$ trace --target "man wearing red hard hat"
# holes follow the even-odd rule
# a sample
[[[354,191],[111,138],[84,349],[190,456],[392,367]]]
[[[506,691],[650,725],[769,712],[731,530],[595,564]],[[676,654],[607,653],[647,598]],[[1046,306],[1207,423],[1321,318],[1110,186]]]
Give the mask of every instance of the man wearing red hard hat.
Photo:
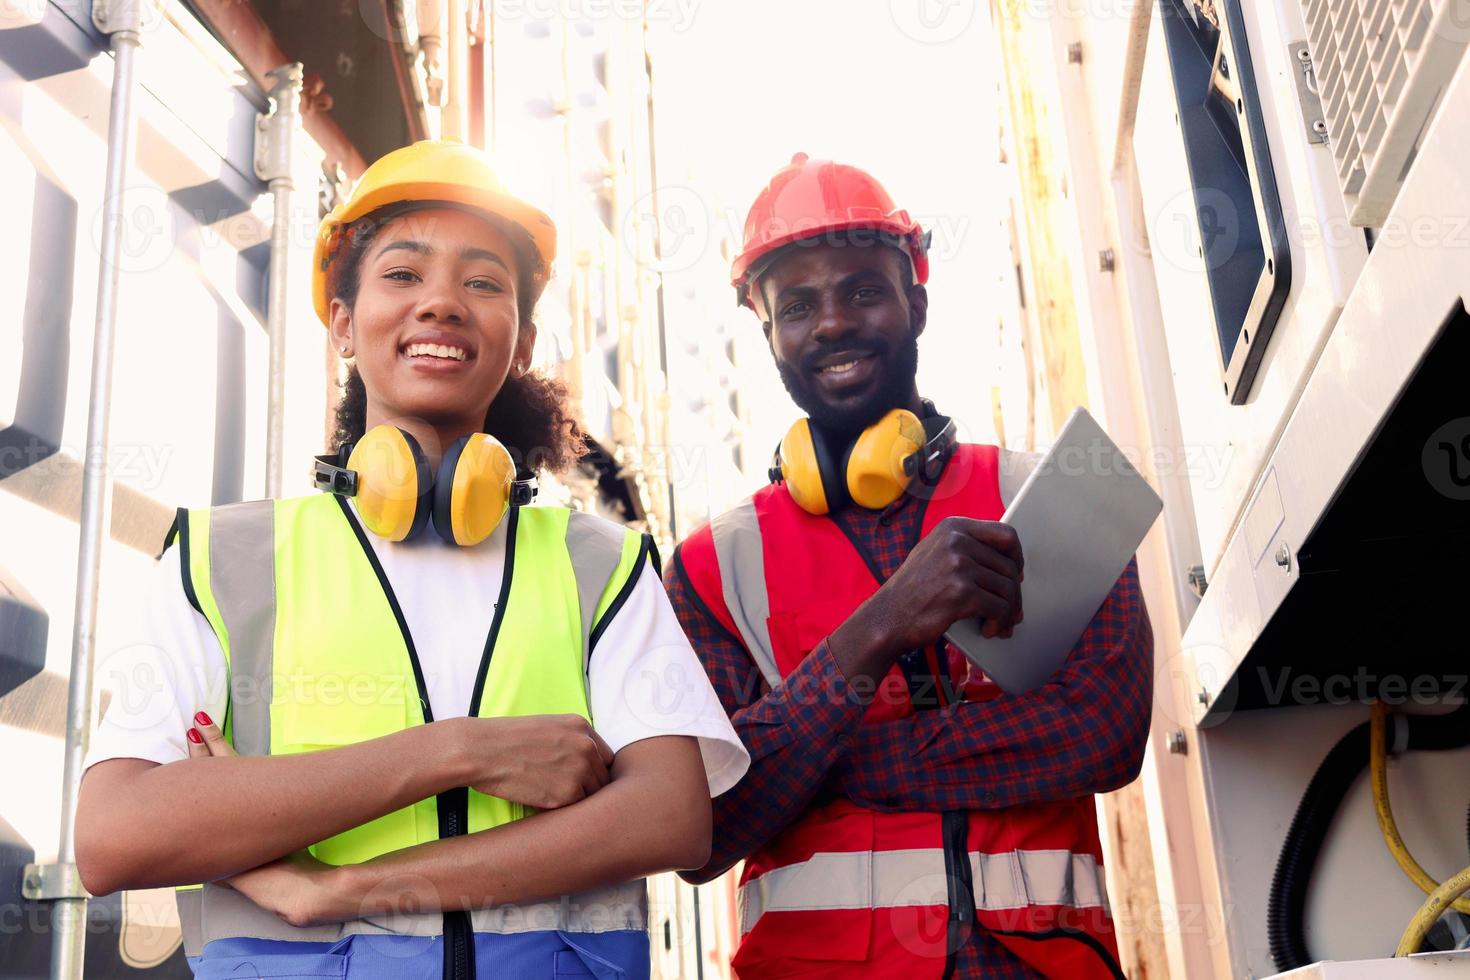
[[[979,616],[986,636],[1008,635],[1022,619],[1023,545],[999,517],[1038,457],[957,440],[954,425],[916,389],[917,342],[927,323],[928,236],[866,171],[798,155],[770,181],[752,206],[731,275],[739,300],[759,315],[780,377],[804,416],[789,429],[772,463],[771,484],[690,535],[670,560],[668,595],[753,760],[743,782],[717,799],[710,863],[685,878],[707,882],[744,858],[740,887],[741,943],[732,963],[740,977],[1121,977],[1108,908],[1093,795],[1130,783],[1141,767],[1151,711],[1152,637],[1133,559],[1052,681],[1027,695],[1004,695],[942,638],[954,621]]]

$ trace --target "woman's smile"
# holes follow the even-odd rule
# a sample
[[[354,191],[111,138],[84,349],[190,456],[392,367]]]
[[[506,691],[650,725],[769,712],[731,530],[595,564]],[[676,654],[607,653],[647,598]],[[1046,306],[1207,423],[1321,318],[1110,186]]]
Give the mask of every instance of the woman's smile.
[[[400,346],[400,356],[411,362],[415,369],[431,372],[436,374],[468,371],[477,354],[474,343],[467,338],[452,332],[440,330],[417,331]]]

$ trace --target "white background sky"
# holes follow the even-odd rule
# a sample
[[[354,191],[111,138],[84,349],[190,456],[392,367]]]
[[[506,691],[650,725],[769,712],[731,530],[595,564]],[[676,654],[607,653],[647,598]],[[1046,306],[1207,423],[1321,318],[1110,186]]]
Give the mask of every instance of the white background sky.
[[[651,0],[651,28],[666,256],[671,253],[669,328],[672,339],[689,331],[712,332],[720,315],[758,336],[759,324],[750,312],[735,313],[718,239],[726,230],[738,240],[746,211],[763,184],[798,151],[864,167],[885,183],[896,202],[934,231],[929,329],[920,342],[920,390],[965,424],[972,439],[991,440],[990,387],[995,380],[996,277],[1009,261],[1001,217],[1006,209],[1006,189],[998,161],[995,55],[985,5],[975,0],[686,0]],[[796,413],[767,358],[742,372],[741,385],[752,411],[756,445],[774,444]]]

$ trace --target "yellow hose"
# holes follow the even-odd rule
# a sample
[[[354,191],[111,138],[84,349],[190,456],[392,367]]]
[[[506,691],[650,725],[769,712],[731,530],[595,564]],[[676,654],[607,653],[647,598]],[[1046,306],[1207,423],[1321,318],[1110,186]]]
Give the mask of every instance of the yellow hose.
[[[1433,891],[1416,913],[1401,938],[1395,953],[1397,957],[1409,956],[1418,951],[1430,929],[1448,907],[1453,904],[1458,908],[1460,896],[1470,890],[1470,866],[1448,879]]]
[[[1392,855],[1405,874],[1432,898],[1421,909],[1421,914],[1428,909],[1435,895],[1468,872],[1462,872],[1442,885],[1434,880],[1417,862],[1409,851],[1397,827],[1392,813],[1387,786],[1386,707],[1382,702],[1376,702],[1371,706],[1370,753],[1372,788],[1375,810],[1380,830]],[[1468,888],[1461,888],[1450,895],[1455,910],[1470,915],[1470,900],[1458,897]]]

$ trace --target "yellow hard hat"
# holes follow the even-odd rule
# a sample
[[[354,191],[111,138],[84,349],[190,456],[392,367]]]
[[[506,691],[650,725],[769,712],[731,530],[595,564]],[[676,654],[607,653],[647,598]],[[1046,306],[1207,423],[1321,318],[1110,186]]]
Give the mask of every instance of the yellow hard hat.
[[[555,257],[556,228],[547,214],[509,194],[484,153],[462,142],[451,140],[423,140],[385,154],[365,170],[346,201],[333,208],[320,225],[315,244],[313,263],[313,299],[315,310],[324,324],[329,324],[331,266],[340,252],[344,227],[384,206],[409,201],[442,201],[476,208],[525,231],[539,263],[532,276],[544,280]]]

